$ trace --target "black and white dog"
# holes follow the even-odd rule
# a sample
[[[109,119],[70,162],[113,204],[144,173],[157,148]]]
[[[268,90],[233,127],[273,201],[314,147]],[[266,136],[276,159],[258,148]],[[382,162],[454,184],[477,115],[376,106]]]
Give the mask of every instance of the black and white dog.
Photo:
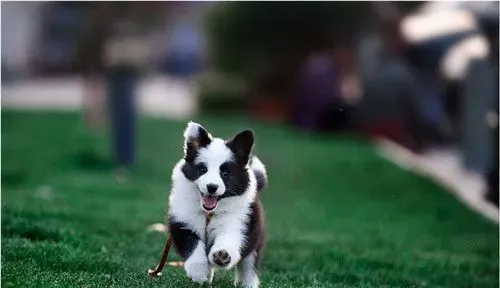
[[[259,194],[267,182],[266,168],[257,157],[251,155],[254,139],[253,132],[249,130],[241,132],[229,140],[214,138],[200,124],[189,122],[184,133],[184,158],[179,161],[173,170],[172,181],[172,188],[169,201],[168,224],[176,250],[185,261],[184,268],[189,278],[198,283],[211,282],[216,268],[235,269],[235,284],[240,283],[245,287],[259,287],[259,269],[264,241],[264,216]],[[206,218],[209,213],[212,218],[206,227]]]

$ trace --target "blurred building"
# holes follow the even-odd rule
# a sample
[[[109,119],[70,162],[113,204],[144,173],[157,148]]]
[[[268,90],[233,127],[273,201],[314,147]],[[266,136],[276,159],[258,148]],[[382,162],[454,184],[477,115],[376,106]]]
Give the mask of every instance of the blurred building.
[[[143,32],[144,39],[154,47],[149,56],[150,69],[175,74],[183,75],[190,71],[197,73],[202,70],[205,56],[204,32],[201,25],[204,12],[211,3],[153,2],[142,2],[121,4],[84,2],[44,2],[28,3],[9,2],[2,5],[2,61],[4,71],[14,76],[43,75],[65,75],[79,72],[79,62],[82,55],[80,50],[83,40],[90,37],[91,44],[84,47],[89,50],[96,50],[95,46],[103,46],[99,42],[114,36],[108,26],[120,19],[148,26]]]

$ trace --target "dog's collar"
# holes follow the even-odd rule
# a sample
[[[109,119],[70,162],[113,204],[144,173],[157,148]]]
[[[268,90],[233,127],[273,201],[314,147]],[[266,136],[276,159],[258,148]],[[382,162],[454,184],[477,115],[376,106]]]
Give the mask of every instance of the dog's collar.
[[[214,213],[213,215],[213,212],[207,212],[209,213],[205,213],[206,225],[204,226],[208,226],[210,222],[213,217]]]

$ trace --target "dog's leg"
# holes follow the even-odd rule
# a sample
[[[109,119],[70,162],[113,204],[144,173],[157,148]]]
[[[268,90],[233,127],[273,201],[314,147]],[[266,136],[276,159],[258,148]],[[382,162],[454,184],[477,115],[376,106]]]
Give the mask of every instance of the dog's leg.
[[[210,269],[208,280],[209,281],[207,282],[211,284],[213,281],[215,270],[213,267],[208,268]]]
[[[191,278],[194,282],[201,283],[208,282],[210,274],[208,259],[206,253],[206,249],[205,245],[193,231],[186,229],[184,224],[179,222],[170,221],[169,228],[175,246],[178,252],[185,262],[184,267],[188,277]]]
[[[255,288],[259,287],[258,264],[258,252],[256,251],[250,254],[246,257],[241,260],[238,264],[235,271],[235,281],[234,283],[236,287],[240,282],[242,286],[246,288]]]
[[[206,255],[205,246],[202,241],[198,241],[198,245],[190,256],[185,260],[184,267],[188,277],[192,279],[193,281],[201,284],[202,283],[209,281],[210,273],[210,269]]]
[[[227,233],[229,234],[224,234],[215,239],[214,245],[212,246],[208,255],[209,260],[212,265],[227,269],[228,270],[234,267],[241,259],[240,248],[243,241],[241,233]]]

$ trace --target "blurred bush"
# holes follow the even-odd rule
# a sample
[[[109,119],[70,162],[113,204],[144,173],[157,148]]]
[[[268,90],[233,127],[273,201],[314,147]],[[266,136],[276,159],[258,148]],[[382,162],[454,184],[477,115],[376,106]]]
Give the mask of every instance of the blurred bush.
[[[250,94],[255,95],[286,95],[296,71],[302,60],[311,52],[343,45],[348,45],[361,27],[367,22],[370,9],[370,2],[359,2],[355,3],[341,2],[287,3],[263,3],[226,2],[213,6],[207,18],[207,31],[214,69],[227,73],[232,73],[245,79],[252,90]]]
[[[246,81],[240,77],[230,74],[213,71],[212,72],[203,74],[198,80],[200,87],[200,107],[205,111],[231,112],[245,110],[248,106],[248,101],[247,92],[248,90]]]

